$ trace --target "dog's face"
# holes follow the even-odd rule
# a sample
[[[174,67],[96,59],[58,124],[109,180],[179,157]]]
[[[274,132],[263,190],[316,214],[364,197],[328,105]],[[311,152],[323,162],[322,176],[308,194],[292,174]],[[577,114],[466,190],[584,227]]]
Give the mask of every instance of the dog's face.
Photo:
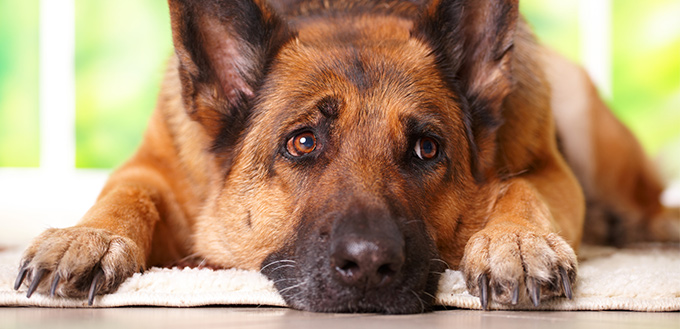
[[[215,140],[212,149],[225,174],[218,178],[209,205],[197,226],[196,248],[213,264],[260,270],[271,279],[289,305],[296,308],[315,311],[408,313],[427,310],[433,302],[439,276],[446,266],[439,253],[456,253],[455,232],[466,227],[460,220],[474,200],[479,199],[475,173],[480,171],[478,148],[474,138],[482,136],[468,108],[471,88],[461,88],[449,78],[456,72],[443,70],[443,58],[451,58],[433,48],[434,37],[423,36],[438,19],[422,25],[404,13],[418,9],[410,3],[400,3],[387,12],[378,12],[379,5],[362,5],[367,12],[326,16],[321,19],[304,18],[286,23],[263,5],[244,0],[218,4],[199,1],[188,4],[170,1],[185,103],[192,118],[202,123]],[[436,2],[429,11],[436,12],[442,4]],[[477,97],[493,104],[494,97]],[[229,17],[239,17],[244,23],[236,23]]]
[[[379,23],[373,19],[352,21],[358,28],[345,22],[330,22],[299,30],[298,41],[282,50],[266,81],[261,106],[253,119],[262,122],[249,134],[273,136],[270,141],[254,147],[257,153],[269,155],[262,174],[272,178],[268,194],[278,193],[286,203],[287,214],[282,220],[291,225],[286,231],[293,232],[279,250],[269,255],[263,263],[264,273],[273,279],[287,302],[297,308],[330,311],[372,311],[396,313],[411,312],[431,304],[443,266],[434,243],[432,229],[427,227],[444,189],[452,184],[463,183],[469,175],[467,143],[463,120],[455,97],[441,80],[432,55],[424,44],[410,37],[409,22],[391,18]],[[244,170],[252,165],[251,154],[240,153],[237,161],[244,161]],[[361,37],[347,37],[361,31]]]

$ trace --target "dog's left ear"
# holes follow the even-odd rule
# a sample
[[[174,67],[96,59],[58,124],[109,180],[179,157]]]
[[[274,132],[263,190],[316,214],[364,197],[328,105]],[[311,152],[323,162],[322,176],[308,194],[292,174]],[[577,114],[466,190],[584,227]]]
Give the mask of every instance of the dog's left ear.
[[[185,108],[190,117],[203,125],[211,137],[224,139],[226,135],[237,136],[248,116],[248,106],[253,98],[270,62],[279,48],[292,37],[287,24],[270,9],[264,0],[169,0],[174,47],[179,61],[179,71]]]
[[[505,98],[510,92],[513,84],[510,67],[516,27],[519,17],[518,0],[434,0],[426,5],[421,18],[413,32],[415,36],[430,42],[435,51],[438,63],[449,82],[462,92],[471,117],[471,134],[479,148],[479,154],[473,154],[473,162],[478,158],[480,163],[473,163],[473,170],[478,179],[483,179],[484,173],[491,165],[495,151],[491,140],[495,137],[495,132],[502,122],[500,111]]]

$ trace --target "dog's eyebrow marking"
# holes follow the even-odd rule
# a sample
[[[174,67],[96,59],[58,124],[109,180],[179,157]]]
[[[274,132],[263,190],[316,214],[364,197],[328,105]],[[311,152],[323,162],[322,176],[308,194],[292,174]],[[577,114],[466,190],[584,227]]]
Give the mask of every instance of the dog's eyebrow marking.
[[[334,118],[338,116],[339,112],[340,103],[341,103],[339,99],[333,96],[327,96],[317,103],[317,108],[325,117],[330,118]]]
[[[433,133],[437,135],[444,135],[440,126],[441,124],[434,114],[432,115],[428,113],[420,113],[418,114],[410,114],[401,116],[401,120],[406,130],[406,133],[410,135],[419,135],[425,133]]]
[[[251,212],[249,210],[247,213],[246,223],[248,227],[248,228],[252,228]]]

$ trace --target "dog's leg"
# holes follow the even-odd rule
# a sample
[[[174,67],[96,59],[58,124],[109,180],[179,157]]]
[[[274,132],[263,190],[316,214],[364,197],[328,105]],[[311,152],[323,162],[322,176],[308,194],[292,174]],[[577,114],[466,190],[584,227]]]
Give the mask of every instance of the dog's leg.
[[[49,229],[35,239],[24,253],[15,287],[17,290],[24,281],[28,287],[28,297],[36,291],[53,295],[76,297],[88,296],[91,305],[95,295],[113,291],[128,277],[145,268],[151,256],[152,238],[155,229],[178,224],[181,220],[174,196],[160,165],[153,165],[159,144],[148,137],[135,157],[111,176],[95,204],[75,227],[60,229]],[[152,244],[167,246],[173,245],[160,238]],[[173,248],[158,248],[163,253],[174,252]],[[150,136],[161,130],[151,130]],[[156,225],[162,220],[162,225]]]
[[[23,255],[19,277],[14,288],[19,289],[24,276],[29,287],[28,297],[35,291],[48,292],[52,295],[75,297],[89,296],[90,305],[95,294],[110,292],[128,277],[144,268],[149,250],[153,228],[159,217],[156,203],[159,196],[152,187],[129,180],[110,187],[84,217],[82,221],[74,227],[62,229],[49,229],[35,239]]]
[[[584,241],[594,243],[605,243],[619,245],[637,241],[680,241],[680,209],[665,209],[660,202],[663,185],[634,135],[614,116],[599,96],[592,82],[583,69],[554,53],[546,55],[546,72],[552,86],[552,104],[563,152],[583,187],[586,196],[588,207]]]
[[[541,170],[505,181],[485,227],[471,237],[466,246],[464,256],[461,263],[469,292],[480,297],[484,309],[491,300],[506,304],[516,304],[524,300],[530,300],[537,306],[542,299],[558,296],[571,297],[577,269],[577,262],[574,249],[578,248],[581,232],[579,223],[571,223],[582,218],[583,207],[580,192],[574,178],[569,173],[564,164],[557,160],[555,164],[547,165]]]

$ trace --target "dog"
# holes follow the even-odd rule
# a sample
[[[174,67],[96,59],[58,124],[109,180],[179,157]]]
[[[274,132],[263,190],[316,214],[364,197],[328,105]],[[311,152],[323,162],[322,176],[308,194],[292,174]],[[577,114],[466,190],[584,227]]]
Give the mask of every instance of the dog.
[[[484,310],[493,302],[510,305],[535,304],[550,298],[571,297],[577,273],[577,252],[582,241],[620,245],[637,241],[678,241],[678,215],[658,202],[663,186],[633,135],[610,113],[583,70],[537,43],[527,23],[520,17],[517,0],[337,0],[169,0],[175,55],[170,59],[157,104],[137,153],[111,175],[95,204],[75,227],[48,230],[36,238],[23,254],[15,287],[54,296],[86,298],[91,306],[96,295],[111,293],[127,278],[149,267],[167,265],[194,256],[214,267],[258,270],[271,279],[290,308],[324,312],[414,313],[432,310],[440,274],[447,268],[463,270],[469,293],[479,297]]]

